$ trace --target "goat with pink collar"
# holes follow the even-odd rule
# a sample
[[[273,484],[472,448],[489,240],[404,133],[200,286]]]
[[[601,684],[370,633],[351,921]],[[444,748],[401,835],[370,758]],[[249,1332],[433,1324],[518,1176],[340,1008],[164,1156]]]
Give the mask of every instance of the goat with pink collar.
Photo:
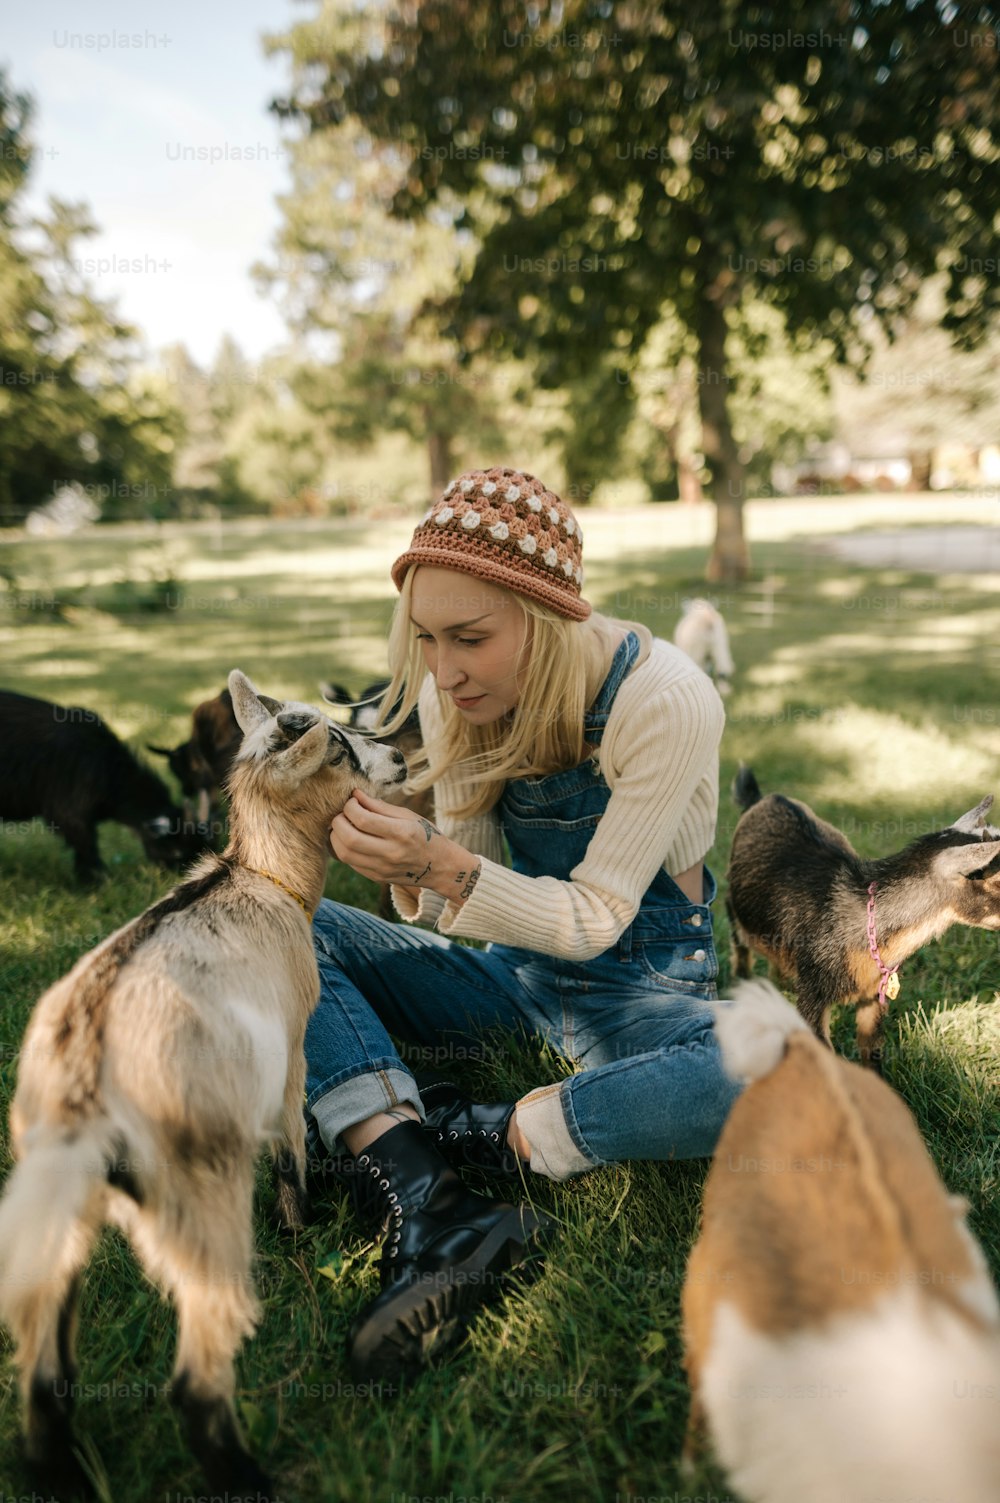
[[[899,967],[924,944],[956,924],[1000,931],[1000,831],[985,822],[993,801],[990,795],[945,829],[920,836],[902,851],[874,861],[861,858],[842,833],[801,803],[777,794],[763,796],[750,768],[740,767],[733,793],[744,812],[735,829],[727,877],[727,906],[732,941],[734,975],[749,977],[752,950],[765,956],[780,974],[796,982],[798,1009],[816,1034],[830,1043],[829,1016],[833,1005],[853,1003],[857,1008],[857,1038],[861,1062],[880,1069],[883,1022],[888,1003],[900,991]]]
[[[690,1257],[682,1299],[686,1365],[693,1396],[686,1457],[692,1461],[707,1433],[732,1485],[748,1503],[995,1503],[1000,1496],[1000,1308],[981,1252],[966,1226],[967,1203],[946,1193],[906,1105],[878,1076],[840,1058],[822,1044],[769,982],[743,982],[734,1001],[716,1006],[716,1033],[727,1073],[749,1082],[726,1122],[706,1185],[700,1236]]]

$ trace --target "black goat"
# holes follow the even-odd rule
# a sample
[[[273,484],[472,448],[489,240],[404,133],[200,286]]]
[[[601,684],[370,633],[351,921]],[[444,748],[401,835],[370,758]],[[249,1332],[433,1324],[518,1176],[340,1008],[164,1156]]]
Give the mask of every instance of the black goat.
[[[350,728],[363,731],[374,731],[376,717],[380,709],[382,700],[390,683],[386,678],[368,684],[356,701],[343,686],[330,683],[321,684],[322,695],[327,702],[351,707],[349,722]],[[414,709],[391,739],[412,735],[416,736],[419,746],[420,728],[418,711]]]
[[[835,1003],[854,1003],[857,1008],[857,1038],[860,1061],[880,1070],[883,1013],[900,986],[895,974],[901,964],[928,940],[941,936],[953,923],[1000,930],[1000,831],[985,825],[991,795],[947,828],[920,837],[897,854],[873,861],[860,858],[842,833],[816,816],[806,805],[776,794],[763,797],[751,769],[741,766],[732,792],[744,812],[736,827],[728,871],[727,909],[730,921],[735,975],[750,976],[752,950],[766,957],[781,975],[796,980],[798,1009],[818,1036],[830,1044],[829,1013]]]
[[[111,819],[133,828],[140,835],[147,858],[171,868],[181,868],[210,847],[205,832],[192,824],[185,824],[165,785],[151,770],[143,766],[94,711],[61,705],[0,689],[0,819],[27,820],[39,816],[72,848],[77,878],[91,881],[103,871],[95,833],[99,823]]]

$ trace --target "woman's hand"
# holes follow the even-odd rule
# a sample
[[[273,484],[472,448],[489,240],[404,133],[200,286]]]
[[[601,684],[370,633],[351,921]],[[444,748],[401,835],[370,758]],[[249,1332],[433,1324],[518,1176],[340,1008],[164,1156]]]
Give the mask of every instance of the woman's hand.
[[[364,877],[377,881],[436,891],[453,902],[462,903],[471,893],[479,876],[480,859],[441,833],[431,822],[409,810],[385,802],[355,789],[342,812],[333,818],[329,841],[334,855]]]

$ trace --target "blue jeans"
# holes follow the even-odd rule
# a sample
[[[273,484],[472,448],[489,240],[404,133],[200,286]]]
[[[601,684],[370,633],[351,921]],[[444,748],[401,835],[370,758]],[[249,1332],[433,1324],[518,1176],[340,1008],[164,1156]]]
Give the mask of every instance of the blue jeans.
[[[423,1115],[417,1087],[389,1034],[419,1047],[428,1061],[475,1057],[490,1029],[545,1039],[576,1073],[531,1092],[518,1103],[517,1122],[532,1150],[530,1167],[557,1179],[615,1161],[710,1156],[739,1088],[722,1070],[709,1001],[715,994],[716,965],[708,907],[691,930],[690,906],[678,910],[675,934],[662,913],[644,945],[641,913],[626,942],[583,964],[498,945],[477,951],[420,928],[385,921],[366,912],[324,899],[315,916],[314,931],[322,997],[307,1029],[307,1108],[313,1119],[311,1138],[338,1152],[341,1131],[392,1105],[408,1101]]]

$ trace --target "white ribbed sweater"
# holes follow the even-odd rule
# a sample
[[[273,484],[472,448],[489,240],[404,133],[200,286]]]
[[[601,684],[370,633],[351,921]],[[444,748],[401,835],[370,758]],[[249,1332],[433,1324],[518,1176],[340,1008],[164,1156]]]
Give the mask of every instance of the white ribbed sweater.
[[[503,864],[502,832],[496,808],[465,822],[449,817],[447,809],[461,803],[463,782],[452,771],[435,784],[438,829],[482,859],[482,871],[472,894],[461,906],[425,890],[418,904],[404,888],[393,888],[395,908],[406,921],[436,922],[439,932],[522,947],[574,961],[591,959],[611,947],[632,920],[646,890],[660,869],[679,874],[701,860],[714,842],[718,803],[718,749],[724,723],[722,702],[708,677],[681,651],[638,624],[611,620],[594,613],[581,627],[593,640],[592,664],[587,687],[588,705],[594,701],[626,629],[635,631],[640,641],[639,658],[617,692],[597,756],[611,795],[581,862],[562,878],[521,876]],[[429,674],[420,692],[419,711],[424,742],[431,740],[440,724],[438,690]]]

